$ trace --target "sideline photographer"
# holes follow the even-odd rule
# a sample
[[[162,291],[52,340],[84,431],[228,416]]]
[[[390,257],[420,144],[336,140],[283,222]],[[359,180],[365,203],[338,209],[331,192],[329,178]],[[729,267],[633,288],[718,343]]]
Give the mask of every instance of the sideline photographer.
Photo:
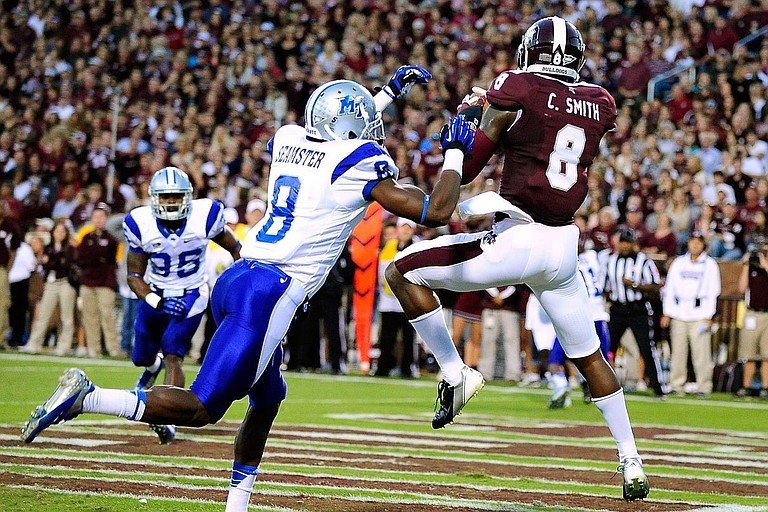
[[[765,359],[761,364],[761,390],[759,394],[760,398],[768,400],[768,357],[768,241],[764,240],[757,249],[750,251],[743,259],[743,267],[739,282],[739,292],[744,293],[747,309],[744,321],[744,326],[741,331],[739,349],[739,359],[744,362],[743,382],[741,389],[737,390],[736,397],[748,397],[756,369],[756,361]]]

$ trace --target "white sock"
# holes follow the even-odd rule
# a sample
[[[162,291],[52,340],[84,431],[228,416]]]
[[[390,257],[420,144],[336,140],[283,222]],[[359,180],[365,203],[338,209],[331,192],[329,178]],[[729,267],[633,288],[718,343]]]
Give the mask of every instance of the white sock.
[[[454,386],[461,383],[461,371],[464,365],[451,337],[442,312],[442,306],[437,309],[410,321],[415,330],[419,334],[435,357],[443,374],[443,378],[447,381],[449,385]]]
[[[250,466],[234,462],[233,466],[225,512],[247,512],[250,497],[254,483],[259,471],[257,466]]]
[[[150,372],[157,372],[160,367],[162,363],[163,359],[160,355],[159,353],[156,357],[155,362],[150,366],[146,367],[146,369]]]
[[[551,375],[552,382],[554,391],[557,391],[561,389],[568,388],[568,381],[565,376],[564,372],[560,371]]]
[[[143,416],[146,406],[146,392],[142,390],[132,391],[112,389],[105,389],[96,387],[93,391],[86,396],[83,402],[83,412],[106,414],[125,418],[135,421],[139,421]]]
[[[637,449],[624,398],[623,389],[617,391],[604,397],[594,398],[592,400],[601,412],[617,445],[620,461],[638,455]]]

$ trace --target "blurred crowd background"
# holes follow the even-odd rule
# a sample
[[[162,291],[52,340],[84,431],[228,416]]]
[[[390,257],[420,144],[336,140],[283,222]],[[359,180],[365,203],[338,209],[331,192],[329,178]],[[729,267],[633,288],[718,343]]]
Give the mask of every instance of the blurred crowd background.
[[[336,78],[354,79],[372,88],[383,85],[399,65],[413,63],[429,67],[435,78],[386,110],[387,147],[400,168],[400,181],[430,190],[443,161],[436,134],[471,86],[487,87],[499,72],[516,67],[516,51],[525,28],[541,16],[560,15],[580,28],[587,46],[582,79],[604,86],[615,96],[619,111],[616,131],[608,135],[591,170],[588,196],[578,215],[585,248],[612,249],[612,236],[620,225],[635,229],[640,250],[655,255],[663,271],[671,257],[684,253],[691,231],[703,233],[709,254],[721,260],[739,260],[765,238],[768,154],[768,41],[759,30],[768,25],[768,0],[639,0],[619,2],[594,0],[396,1],[188,0],[128,1],[2,0],[0,6],[0,198],[6,246],[19,246],[7,237],[13,233],[31,243],[36,264],[30,273],[51,280],[42,262],[55,220],[62,219],[76,244],[90,229],[94,209],[103,202],[112,216],[106,227],[119,225],[120,214],[147,203],[148,177],[163,166],[177,165],[192,177],[196,196],[222,200],[236,223],[249,224],[245,214],[263,210],[270,159],[265,146],[279,125],[302,122],[304,103],[317,85]],[[478,179],[461,193],[466,197],[497,187],[501,164],[493,159]],[[17,323],[11,345],[23,344],[31,329],[35,300],[32,296],[26,323]],[[450,232],[484,228],[489,219],[454,220]],[[648,88],[649,81],[673,70],[679,73]],[[434,236],[435,230],[414,229],[416,239]],[[113,159],[113,117],[118,124]],[[9,263],[0,250],[0,266]]]

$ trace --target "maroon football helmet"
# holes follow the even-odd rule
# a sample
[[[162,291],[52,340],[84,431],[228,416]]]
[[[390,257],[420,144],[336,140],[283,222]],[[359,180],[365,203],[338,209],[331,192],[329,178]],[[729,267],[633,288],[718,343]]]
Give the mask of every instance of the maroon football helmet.
[[[578,80],[579,72],[585,61],[584,52],[585,46],[579,30],[571,23],[559,17],[554,16],[541,19],[534,23],[525,33],[518,51],[518,66],[521,70],[552,75],[562,79]]]

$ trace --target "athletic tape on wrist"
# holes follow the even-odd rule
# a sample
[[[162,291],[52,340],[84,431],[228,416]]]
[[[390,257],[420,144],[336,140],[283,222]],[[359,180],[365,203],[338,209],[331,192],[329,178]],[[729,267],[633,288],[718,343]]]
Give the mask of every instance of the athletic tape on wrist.
[[[152,308],[157,309],[161,300],[162,300],[160,296],[154,292],[150,292],[150,293],[146,295],[144,299],[146,303],[152,307]]]
[[[463,151],[457,148],[449,148],[445,153],[443,166],[443,170],[452,170],[456,172],[462,177],[463,169],[464,155]]]

